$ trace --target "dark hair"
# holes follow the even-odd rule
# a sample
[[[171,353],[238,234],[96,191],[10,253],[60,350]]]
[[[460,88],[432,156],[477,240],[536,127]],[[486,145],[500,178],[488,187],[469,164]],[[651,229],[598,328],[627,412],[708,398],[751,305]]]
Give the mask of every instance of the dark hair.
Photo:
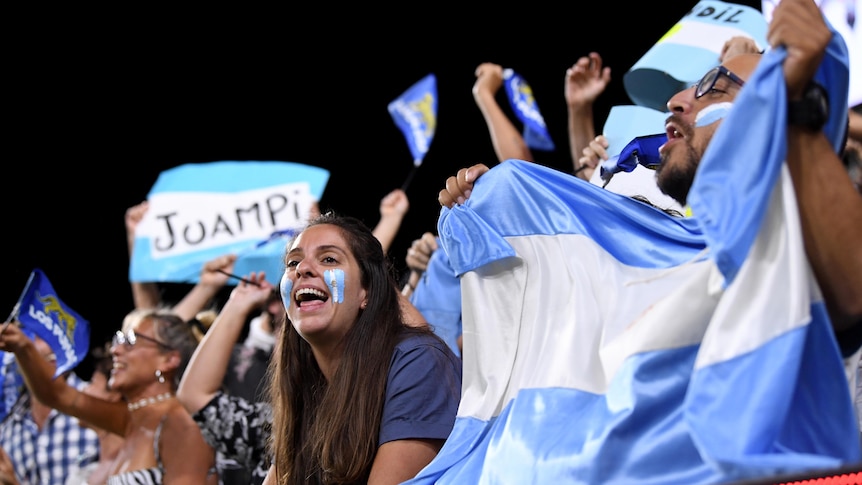
[[[110,378],[113,365],[112,355],[110,351],[111,345],[111,340],[98,347],[94,347],[90,352],[93,359],[93,372],[101,374],[105,377],[106,387],[107,389],[107,382]]]
[[[175,370],[172,376],[172,386],[174,390],[178,387],[181,378],[197,345],[198,341],[191,327],[179,316],[165,309],[145,310],[138,314],[140,321],[151,319],[154,333],[156,338],[180,354],[180,364]]]
[[[367,306],[360,313],[345,337],[343,354],[331,382],[327,382],[316,362],[310,346],[286,320],[279,335],[269,367],[270,395],[273,411],[271,443],[277,482],[282,484],[329,483],[361,483],[367,480],[377,449],[386,386],[391,356],[398,341],[409,332],[431,333],[427,327],[419,328],[407,326],[402,320],[398,290],[393,271],[380,243],[364,223],[357,219],[328,212],[311,220],[306,228],[330,224],[340,231],[359,267],[361,283],[367,294]]]

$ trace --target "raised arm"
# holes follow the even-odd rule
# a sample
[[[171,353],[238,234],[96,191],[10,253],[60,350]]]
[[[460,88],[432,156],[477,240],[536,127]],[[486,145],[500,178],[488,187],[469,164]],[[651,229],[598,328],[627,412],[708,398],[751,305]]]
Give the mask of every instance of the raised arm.
[[[199,312],[204,309],[227,283],[229,276],[221,272],[232,273],[234,264],[236,260],[236,255],[226,254],[206,262],[202,269],[199,280],[185,296],[171,310],[186,321],[190,321]]]
[[[482,63],[475,70],[476,80],[472,89],[474,100],[481,112],[486,123],[494,150],[499,162],[502,162],[510,158],[533,161],[533,156],[522,135],[498,104],[496,99],[496,95],[503,83],[503,70],[500,65],[492,63]]]
[[[862,197],[853,185],[840,159],[822,130],[791,126],[788,133],[788,164],[797,196],[806,252],[820,286],[836,331],[847,330],[862,321],[862,201]],[[828,28],[817,5],[811,0],[782,0],[774,11],[767,38],[771,46],[785,45],[787,52],[784,69],[789,100],[799,99],[819,66],[832,33]]]
[[[130,282],[134,307],[137,309],[148,309],[157,308],[160,303],[160,297],[158,285],[154,282]],[[125,221],[127,245],[130,263],[134,253],[134,245],[137,227],[140,222],[149,208],[148,201],[144,201],[140,203],[128,208],[125,213]]]
[[[405,192],[399,188],[393,190],[382,199],[379,207],[380,219],[373,230],[374,235],[382,245],[384,253],[387,253],[399,230],[404,217],[409,209],[409,200]]]
[[[264,277],[263,273],[246,275],[248,280],[256,283],[260,286],[240,282],[231,293],[229,298],[193,354],[180,382],[176,397],[192,415],[205,406],[217,393],[221,387],[234,345],[237,341],[251,312],[261,308],[274,288]]]
[[[128,411],[125,404],[121,402],[115,403],[88,395],[67,384],[64,377],[52,378],[56,366],[44,358],[37,347],[35,342],[25,335],[17,322],[12,322],[0,336],[0,350],[13,352],[26,385],[33,396],[46,406],[53,408],[62,413],[74,416],[85,422],[113,433],[123,436],[128,422]]]
[[[586,56],[582,57],[566,71],[564,92],[567,105],[568,121],[568,131],[570,150],[574,170],[577,176],[585,180],[590,180],[596,165],[588,165],[583,169],[580,160],[584,151],[596,136],[594,122],[593,104],[598,97],[605,89],[611,78],[611,67],[603,67],[601,56],[597,53],[593,52]]]

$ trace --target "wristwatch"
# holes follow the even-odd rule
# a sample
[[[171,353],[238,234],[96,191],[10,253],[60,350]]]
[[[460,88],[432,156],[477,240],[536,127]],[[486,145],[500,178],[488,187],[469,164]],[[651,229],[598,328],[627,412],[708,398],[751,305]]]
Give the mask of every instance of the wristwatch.
[[[828,119],[829,111],[829,105],[828,94],[824,88],[816,82],[812,82],[806,88],[802,98],[788,103],[788,124],[803,127],[812,131],[820,131]]]

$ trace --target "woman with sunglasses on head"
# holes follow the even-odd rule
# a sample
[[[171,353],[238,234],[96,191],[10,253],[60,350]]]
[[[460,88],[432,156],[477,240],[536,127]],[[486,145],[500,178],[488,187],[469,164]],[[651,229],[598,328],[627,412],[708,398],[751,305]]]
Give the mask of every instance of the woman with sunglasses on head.
[[[397,484],[413,477],[437,455],[453,428],[460,398],[461,362],[444,341],[435,335],[416,309],[401,295],[380,243],[360,220],[327,213],[311,221],[286,248],[285,269],[279,288],[288,318],[279,333],[269,369],[272,410],[272,465],[264,484],[361,484]]]
[[[15,325],[10,325],[0,337],[0,349],[13,352],[29,389],[42,402],[92,425],[123,437],[125,441],[115,460],[107,485],[136,484],[217,484],[219,479],[215,471],[215,452],[205,442],[198,427],[174,395],[180,378],[197,343],[190,327],[180,317],[162,310],[135,310],[124,319],[123,329],[115,334],[111,348],[113,363],[109,387],[123,395],[124,401],[113,402],[89,395],[52,378],[50,367],[41,358],[33,342]]]

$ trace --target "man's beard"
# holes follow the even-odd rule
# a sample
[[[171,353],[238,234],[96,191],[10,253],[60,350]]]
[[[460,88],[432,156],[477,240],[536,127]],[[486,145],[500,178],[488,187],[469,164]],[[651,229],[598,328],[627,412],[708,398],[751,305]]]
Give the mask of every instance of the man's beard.
[[[659,189],[665,194],[669,196],[678,202],[684,207],[687,203],[687,196],[692,185],[695,176],[696,170],[700,160],[700,156],[686,140],[685,145],[685,163],[680,166],[668,167],[667,162],[668,154],[666,153],[661,155],[661,162],[656,171],[656,179]]]

